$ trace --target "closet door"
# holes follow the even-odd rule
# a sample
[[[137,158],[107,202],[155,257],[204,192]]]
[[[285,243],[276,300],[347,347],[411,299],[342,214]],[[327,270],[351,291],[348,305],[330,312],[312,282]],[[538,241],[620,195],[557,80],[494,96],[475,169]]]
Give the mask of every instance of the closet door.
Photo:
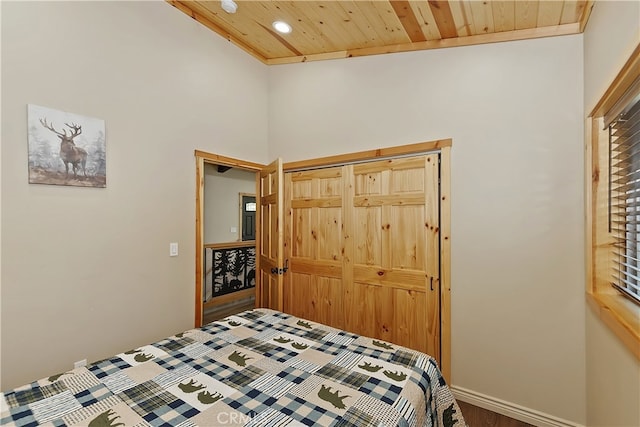
[[[259,188],[259,211],[258,234],[260,278],[256,292],[257,306],[283,311],[283,275],[284,271],[283,258],[283,181],[282,160],[278,159],[260,171]]]
[[[343,239],[343,167],[332,167],[322,169],[289,173],[285,174],[286,223],[285,228],[285,256],[288,260],[289,269],[285,276],[285,311],[294,315],[339,328],[344,326],[343,316],[342,255]]]
[[[438,182],[439,176],[438,153],[297,172],[285,173],[285,257],[289,259],[289,270],[285,275],[285,311],[297,316],[412,348],[440,357],[439,304],[440,293],[439,212]]]
[[[380,161],[353,165],[351,203],[345,207],[345,216],[352,218],[344,255],[351,260],[351,273],[344,280],[345,296],[346,329],[422,351],[439,358],[439,233],[438,176],[438,154]]]

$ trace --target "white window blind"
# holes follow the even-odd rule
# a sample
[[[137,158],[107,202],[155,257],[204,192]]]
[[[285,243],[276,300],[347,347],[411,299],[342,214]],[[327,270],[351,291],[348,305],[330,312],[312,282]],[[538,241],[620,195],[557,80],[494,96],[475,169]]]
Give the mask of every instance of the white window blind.
[[[613,286],[640,305],[640,93],[626,94],[627,103],[615,117],[610,119],[609,130],[610,153],[609,157],[610,163],[610,230],[615,239],[615,245],[612,262],[613,274]],[[640,86],[635,83],[631,88]]]

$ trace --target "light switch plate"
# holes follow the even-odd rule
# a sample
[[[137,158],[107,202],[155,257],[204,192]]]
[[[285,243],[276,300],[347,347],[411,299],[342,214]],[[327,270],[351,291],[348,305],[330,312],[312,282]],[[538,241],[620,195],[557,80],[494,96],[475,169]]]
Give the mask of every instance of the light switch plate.
[[[170,243],[170,253],[169,255],[173,257],[174,256],[178,256],[178,243],[173,242],[175,243]]]

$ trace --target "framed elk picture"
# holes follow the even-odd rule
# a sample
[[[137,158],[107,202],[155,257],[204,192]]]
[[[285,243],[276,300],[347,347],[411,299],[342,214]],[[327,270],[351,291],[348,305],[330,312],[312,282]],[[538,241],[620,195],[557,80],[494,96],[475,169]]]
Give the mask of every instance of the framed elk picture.
[[[104,120],[61,111],[40,106],[28,104],[28,154],[29,183],[94,187],[106,188],[106,154],[105,125]]]

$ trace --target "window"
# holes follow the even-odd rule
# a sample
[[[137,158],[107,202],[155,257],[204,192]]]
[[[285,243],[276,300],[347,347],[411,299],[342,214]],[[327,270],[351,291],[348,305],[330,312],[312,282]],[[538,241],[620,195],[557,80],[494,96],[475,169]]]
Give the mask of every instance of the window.
[[[610,152],[609,159],[609,180],[610,184],[609,199],[610,230],[615,240],[612,261],[612,283],[615,288],[633,300],[640,304],[640,92],[636,94],[635,83],[627,93],[633,98],[630,103],[623,105],[620,114],[615,110],[616,117],[608,119],[605,115],[605,124],[611,121],[608,127],[609,131]],[[640,83],[640,78],[635,82]]]
[[[591,308],[635,356],[640,359],[640,256],[640,44],[629,59],[589,116],[587,122],[587,143],[585,156],[586,168],[585,178],[587,266],[587,300]]]

